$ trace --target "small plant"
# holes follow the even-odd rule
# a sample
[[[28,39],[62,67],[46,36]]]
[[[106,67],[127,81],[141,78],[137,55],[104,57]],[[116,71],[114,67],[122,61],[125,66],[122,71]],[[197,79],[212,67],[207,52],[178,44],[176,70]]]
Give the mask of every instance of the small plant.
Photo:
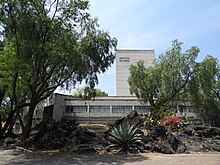
[[[143,125],[149,129],[150,128],[154,126],[159,125],[161,124],[160,120],[154,119],[153,118],[151,115],[145,115],[143,119]]]
[[[137,132],[137,128],[134,127],[134,125],[130,125],[126,123],[123,123],[118,126],[112,129],[110,133],[109,138],[111,144],[108,147],[109,149],[114,151],[115,152],[132,153],[136,153],[140,151],[141,151],[143,142],[142,135],[138,133]]]

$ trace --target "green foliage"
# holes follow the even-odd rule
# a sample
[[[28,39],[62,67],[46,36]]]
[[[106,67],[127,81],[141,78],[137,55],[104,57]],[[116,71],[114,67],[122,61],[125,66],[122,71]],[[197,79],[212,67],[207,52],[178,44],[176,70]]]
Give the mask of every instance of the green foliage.
[[[190,95],[191,104],[195,107],[196,107],[197,111],[201,116],[202,117],[205,124],[220,127],[220,74],[220,65],[218,61],[218,60],[211,56],[207,56],[202,62],[196,64],[194,71],[194,73],[190,81],[188,86],[188,90]]]
[[[17,65],[16,66],[16,61],[15,52],[13,48],[13,44],[9,43],[6,43],[2,48],[2,50],[0,52],[0,86],[2,87],[11,82],[14,71]]]
[[[218,62],[218,60],[211,56],[207,56],[201,63],[197,63],[196,67],[195,65],[194,73],[191,80],[189,84],[189,89],[190,93],[193,97],[192,96],[193,102],[194,101],[198,100],[199,103],[200,101],[198,98],[204,97],[204,99],[214,98],[219,100],[220,99],[219,95],[220,91],[220,84],[219,86],[220,78],[220,65]]]
[[[145,68],[143,61],[138,62],[136,65],[131,65],[130,70],[130,75],[128,81],[130,88],[130,93],[136,95],[139,99],[139,100],[145,104],[150,104],[153,108],[151,115],[147,118],[145,123],[151,125],[159,124],[159,120],[163,117],[167,110],[165,107],[177,107],[181,102],[185,100],[186,92],[186,88],[191,77],[193,73],[193,69],[196,64],[195,59],[198,55],[199,49],[198,47],[192,47],[188,50],[183,53],[181,47],[182,43],[175,39],[172,43],[172,47],[163,54],[161,54],[155,62],[153,67]]]
[[[177,104],[180,99],[180,96],[185,92],[185,88],[192,73],[192,69],[195,64],[195,59],[197,56],[200,49],[196,47],[192,47],[184,53],[181,52],[181,47],[182,43],[175,39],[172,43],[172,48],[168,49],[165,53],[159,56],[155,63],[154,67],[145,68],[144,63],[141,61],[136,64],[130,67],[130,75],[128,81],[130,88],[130,93],[136,95],[142,102],[146,103],[150,103],[152,107],[169,106],[175,102]]]
[[[176,112],[176,110],[174,109],[168,108],[170,107],[161,106],[159,107],[154,107],[154,108],[150,114],[150,115],[145,116],[144,120],[143,118],[144,122],[144,126],[149,127],[149,128],[153,126],[160,125],[161,123],[161,119],[166,117],[167,116],[171,116],[175,114]]]
[[[106,92],[101,90],[102,89],[97,88],[95,89],[96,95],[97,96],[108,96],[108,92],[107,94]]]
[[[75,1],[43,1],[39,0],[33,1],[25,1],[21,0],[15,1],[9,1],[1,0],[1,18],[0,23],[4,28],[2,32],[4,38],[14,43],[16,56],[26,67],[24,71],[23,69],[18,73],[27,87],[38,89],[37,94],[44,95],[49,87],[49,92],[53,91],[59,86],[65,85],[65,87],[69,87],[73,85],[78,81],[85,79],[88,84],[93,87],[98,82],[97,75],[99,73],[105,72],[108,67],[112,64],[115,57],[113,52],[116,46],[117,42],[116,38],[111,38],[108,33],[98,29],[97,19],[92,19],[90,15],[87,11],[89,6],[88,1],[79,0]]]
[[[13,76],[17,67],[19,67],[16,59],[15,52],[13,48],[13,44],[8,42],[1,42],[0,59],[0,123],[1,121],[5,122],[10,111],[11,105],[10,99],[6,97],[6,93],[9,94],[11,94],[11,90],[10,84],[12,84],[13,80]]]
[[[22,107],[21,104],[25,106],[27,99],[29,102],[29,109],[27,115],[27,119],[25,122],[25,136],[28,136],[32,123],[32,118],[36,105],[50,95],[59,87],[73,88],[76,83],[85,80],[86,84],[92,88],[98,83],[98,74],[105,72],[113,63],[115,56],[115,51],[117,43],[116,38],[111,38],[108,32],[99,29],[97,19],[93,19],[88,12],[89,10],[89,2],[86,0],[62,1],[56,0],[52,1],[48,0],[43,1],[41,0],[0,0],[0,25],[1,27],[0,38],[8,42],[11,46],[9,50],[14,52],[13,57],[16,65],[7,65],[9,71],[14,72],[6,72],[0,68],[0,74],[4,74],[6,78],[12,78],[12,83],[9,83],[11,92],[13,97],[14,107]],[[6,58],[5,63],[11,63],[10,59],[3,55],[1,58]]]
[[[127,153],[132,153],[141,151],[142,144],[143,142],[142,135],[138,133],[137,132],[137,128],[134,127],[134,125],[130,125],[126,123],[122,123],[122,124],[112,129],[109,136],[109,139],[111,143],[109,146],[109,149],[113,149],[113,151]]]
[[[159,125],[160,125],[160,121],[159,120],[154,118],[154,117],[151,116],[153,115],[145,115],[143,119],[143,125],[149,129],[154,126]]]
[[[207,56],[203,61],[199,63],[195,62],[197,56],[200,48],[192,47],[183,53],[181,51],[181,47],[182,43],[175,40],[172,43],[172,47],[165,52],[165,54],[160,55],[156,61],[154,67],[145,68],[144,63],[141,61],[136,64],[138,65],[132,65],[130,68],[130,75],[128,81],[130,86],[130,90],[131,94],[135,94],[142,102],[146,104],[150,103],[153,108],[152,114],[149,118],[149,122],[154,124],[158,123],[158,119],[164,114],[161,111],[161,107],[177,107],[185,102],[187,102],[196,107],[198,111],[203,118],[205,123],[211,125],[216,126],[220,126],[220,66],[217,60],[211,56]]]
[[[155,95],[158,87],[156,86],[160,84],[159,74],[158,76],[156,68],[152,67],[150,67],[146,69],[143,62],[141,61],[136,64],[138,65],[131,65],[130,70],[130,75],[128,79],[129,87],[130,85],[129,89],[131,94],[135,94],[139,99],[145,103],[149,101],[150,101],[150,104],[154,106],[154,100],[152,99],[154,95]]]
[[[79,88],[75,91],[77,92],[74,92],[73,96],[76,96],[81,98],[88,99],[94,98],[98,96],[108,96],[108,94],[100,89],[98,88],[91,88],[88,86],[80,88]]]

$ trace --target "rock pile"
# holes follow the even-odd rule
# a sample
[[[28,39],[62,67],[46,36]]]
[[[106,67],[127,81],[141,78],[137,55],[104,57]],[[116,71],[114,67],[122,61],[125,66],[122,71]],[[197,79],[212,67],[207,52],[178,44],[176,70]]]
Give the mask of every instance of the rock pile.
[[[115,122],[109,129],[105,134],[105,139],[104,134],[101,136],[97,136],[96,132],[87,129],[79,126],[72,120],[57,122],[50,120],[41,124],[38,128],[38,130],[33,139],[34,146],[38,149],[62,149],[65,151],[75,152],[73,151],[82,152],[94,152],[98,151],[105,152],[106,146],[108,146],[108,136],[109,132],[112,128],[117,126],[123,123],[128,123],[134,125],[139,128],[139,133],[141,133],[143,137],[144,143],[144,152],[158,152],[168,154],[180,153],[201,152],[216,151],[220,152],[220,128],[201,126],[188,126],[184,128],[180,129],[176,131],[171,130],[170,127],[160,126],[155,126],[150,129],[144,128],[142,124],[142,118],[136,111],[132,111],[129,115]]]
[[[144,141],[145,145],[144,149],[149,152],[157,152],[164,153],[168,154],[181,153],[185,152],[186,148],[182,142],[170,131],[169,131],[163,126],[156,126],[152,128],[147,135],[148,136],[144,136]]]
[[[217,151],[220,152],[220,128],[201,126],[189,126],[178,131],[174,132],[172,132],[169,128],[162,126],[154,126],[147,136],[144,137],[145,143],[145,150],[147,151],[154,152],[158,152],[168,154],[180,153],[201,152]]]
[[[220,128],[213,127],[199,126],[191,126],[185,127],[176,131],[172,131],[170,127],[160,126],[155,126],[148,130],[147,129],[147,134],[142,132],[143,137],[145,145],[143,149],[147,152],[156,152],[168,154],[180,153],[201,152],[217,151],[220,152]],[[141,131],[142,122],[141,118],[136,111],[132,111],[128,116],[121,119],[115,122],[114,127],[122,123],[126,123],[133,124],[138,127]],[[142,130],[146,130],[146,128],[142,128]]]
[[[33,140],[34,144],[37,149],[63,149],[66,151],[84,151],[82,150],[90,151],[94,150],[94,145],[95,145],[97,141],[97,137],[95,133],[84,128],[79,127],[75,122],[71,120],[59,122],[55,122],[54,120],[49,120],[48,122],[42,123],[37,134],[36,135]]]
[[[186,147],[186,148],[188,151],[197,152],[201,152],[216,151],[220,152],[220,128],[215,127],[199,126],[190,126],[192,127],[187,127],[181,132],[176,134],[177,138],[181,140]]]
[[[111,124],[111,127],[115,127],[123,123],[126,123],[136,126],[136,127],[141,125],[142,123],[142,119],[138,113],[138,112],[134,110],[130,112],[127,116],[122,118],[122,119],[117,120],[112,126]]]

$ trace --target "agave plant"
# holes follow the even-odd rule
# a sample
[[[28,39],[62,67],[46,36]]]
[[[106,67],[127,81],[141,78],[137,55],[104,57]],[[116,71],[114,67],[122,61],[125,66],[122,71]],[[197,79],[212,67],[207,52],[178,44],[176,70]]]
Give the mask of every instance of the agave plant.
[[[115,152],[121,152],[128,153],[132,153],[141,151],[142,146],[143,142],[142,135],[138,133],[137,132],[137,128],[134,127],[134,125],[132,125],[125,123],[123,123],[119,125],[119,126],[112,129],[109,136],[109,140],[111,144],[107,147],[111,150]]]

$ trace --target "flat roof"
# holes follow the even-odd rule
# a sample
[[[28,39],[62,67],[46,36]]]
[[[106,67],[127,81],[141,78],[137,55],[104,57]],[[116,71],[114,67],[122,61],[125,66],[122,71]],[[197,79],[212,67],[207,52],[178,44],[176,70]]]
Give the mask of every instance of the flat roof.
[[[94,98],[96,100],[137,100],[139,99],[135,96],[98,96]],[[58,93],[54,93],[54,95],[58,95],[66,97],[65,100],[84,100],[86,99],[78,97],[71,95]],[[94,99],[92,98],[89,100],[93,100]]]
[[[153,49],[116,49],[116,51],[156,51]]]

